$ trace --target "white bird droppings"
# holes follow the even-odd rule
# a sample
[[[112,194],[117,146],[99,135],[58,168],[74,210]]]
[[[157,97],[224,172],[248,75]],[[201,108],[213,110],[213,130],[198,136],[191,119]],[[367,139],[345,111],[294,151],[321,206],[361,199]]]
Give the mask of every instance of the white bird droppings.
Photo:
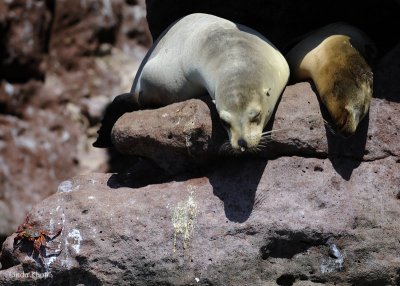
[[[72,238],[73,240],[72,244],[72,248],[74,249],[77,254],[79,254],[80,250],[80,244],[82,240],[82,237],[79,230],[78,229],[74,229],[68,233],[68,238]]]

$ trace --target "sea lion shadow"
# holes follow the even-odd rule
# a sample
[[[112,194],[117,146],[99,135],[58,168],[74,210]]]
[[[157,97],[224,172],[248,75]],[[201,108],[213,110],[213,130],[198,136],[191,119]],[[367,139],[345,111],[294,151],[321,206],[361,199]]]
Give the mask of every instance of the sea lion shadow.
[[[171,180],[171,175],[169,174],[150,159],[143,157],[139,156],[135,156],[134,161],[133,161],[123,169],[111,175],[107,181],[107,186],[112,189],[116,189],[124,187],[135,189],[147,186],[151,184],[158,184],[167,182]]]
[[[346,138],[337,134],[332,131],[334,125],[327,109],[323,103],[313,83],[311,85],[313,90],[317,97],[319,103],[321,114],[326,123],[325,125],[325,129],[328,147],[328,157],[337,173],[345,180],[350,180],[353,170],[357,168],[361,163],[364,155],[367,151],[365,150],[367,139],[369,123],[369,111],[361,122],[360,122],[355,134],[350,137]]]
[[[268,161],[264,159],[248,158],[231,158],[218,163],[216,165],[215,171],[208,175],[209,181],[213,188],[213,194],[219,198],[223,204],[226,217],[229,221],[240,223],[247,221],[251,214],[255,204],[256,192],[260,181]]]

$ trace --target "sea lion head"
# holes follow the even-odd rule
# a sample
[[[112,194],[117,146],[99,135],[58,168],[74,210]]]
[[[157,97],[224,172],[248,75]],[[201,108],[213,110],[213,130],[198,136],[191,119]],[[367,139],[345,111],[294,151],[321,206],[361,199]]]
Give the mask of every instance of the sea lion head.
[[[349,65],[345,69],[341,69],[334,73],[330,79],[331,85],[329,90],[322,92],[321,97],[328,110],[335,125],[335,129],[338,134],[343,136],[348,137],[354,134],[359,124],[368,112],[373,92],[373,78],[371,70],[361,57],[356,60],[348,61]]]
[[[251,88],[237,88],[224,91],[216,96],[216,106],[222,123],[228,134],[230,144],[234,152],[242,152],[256,150],[257,147],[261,139],[263,130],[271,115],[273,108],[269,108],[268,99],[268,89],[256,89],[249,87]]]

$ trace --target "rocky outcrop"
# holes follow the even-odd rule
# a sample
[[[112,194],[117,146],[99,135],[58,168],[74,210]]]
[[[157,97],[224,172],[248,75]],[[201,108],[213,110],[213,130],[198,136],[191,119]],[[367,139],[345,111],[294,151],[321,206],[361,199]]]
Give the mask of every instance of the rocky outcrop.
[[[190,169],[199,164],[203,164],[210,161],[218,152],[219,139],[224,139],[225,132],[219,125],[219,120],[214,108],[209,108],[206,103],[198,99],[193,99],[180,103],[172,104],[163,108],[151,110],[143,110],[125,114],[115,124],[112,131],[112,141],[117,151],[123,154],[139,155],[153,160],[163,169],[170,174],[176,174],[184,171]]]
[[[66,180],[59,185],[58,192],[35,206],[31,211],[30,224],[53,234],[62,229],[60,234],[47,240],[48,249],[42,248],[43,259],[34,251],[30,242],[23,240],[14,246],[15,233],[6,239],[0,257],[0,283],[6,285],[61,285],[68,284],[109,285],[312,285],[400,285],[399,241],[400,229],[398,218],[400,214],[400,153],[398,144],[400,103],[380,98],[373,98],[369,114],[354,137],[344,141],[333,136],[324,123],[325,112],[308,82],[286,87],[269,129],[275,130],[266,149],[256,156],[230,158],[219,153],[219,145],[227,138],[215,136],[225,134],[215,115],[215,111],[207,98],[179,103],[159,109],[134,112],[121,117],[113,129],[114,144],[122,152],[147,156],[169,171],[167,176],[148,161],[139,161],[126,172],[117,174],[91,174]],[[379,97],[383,81],[377,80],[375,86]],[[188,166],[199,166],[190,172]]]
[[[58,192],[34,207],[30,221],[53,233],[62,227],[61,234],[48,242],[43,260],[31,254],[32,247],[28,242],[13,249],[15,233],[4,242],[0,260],[5,270],[0,271],[1,285],[24,285],[33,281],[41,285],[61,285],[82,283],[86,285],[318,285],[397,285],[400,281],[399,241],[400,227],[398,218],[400,214],[398,193],[400,165],[395,156],[368,162],[363,162],[354,170],[350,180],[345,180],[339,175],[328,159],[304,158],[294,156],[267,161],[261,159],[224,161],[212,168],[202,177],[132,189],[119,175],[92,174],[62,182],[58,188]],[[349,159],[344,165],[353,164]]]
[[[397,139],[400,135],[400,122],[397,115],[400,114],[400,104],[382,99],[374,98],[371,105],[369,115],[360,125],[356,134],[348,139],[337,136],[332,133],[329,123],[324,124],[324,120],[329,122],[329,117],[323,105],[319,103],[317,96],[313,91],[309,83],[300,83],[286,87],[269,128],[273,132],[268,136],[268,143],[255,156],[271,159],[283,156],[299,156],[319,158],[330,158],[335,166],[339,158],[347,158],[357,161],[371,161],[385,158],[389,156],[400,156],[400,146]],[[173,104],[164,108],[127,113],[120,118],[114,126],[112,134],[115,146],[121,153],[140,155],[152,159],[168,172],[173,173],[181,172],[191,166],[217,159],[221,151],[221,147],[227,139],[226,133],[215,116],[212,121],[211,115],[216,113],[214,106],[205,104],[202,100],[194,99],[185,102]],[[348,177],[347,171],[341,170],[343,176]]]
[[[114,96],[130,89],[137,66],[144,55],[151,39],[146,29],[144,1],[59,1],[30,1],[15,0],[11,1],[0,1],[0,186],[0,242],[14,231],[31,207],[53,193],[60,181],[77,174],[108,170],[106,151],[92,148],[91,143],[94,139],[104,109]]]
[[[78,143],[79,127],[71,121],[66,127],[60,113],[49,111],[38,111],[33,109],[29,112],[37,112],[30,120],[25,121],[12,116],[0,116],[1,129],[0,134],[0,148],[2,155],[0,159],[0,182],[1,186],[0,217],[0,229],[2,234],[10,234],[15,230],[18,223],[34,205],[53,193],[54,190],[49,189],[49,182],[56,182],[73,175],[73,170],[76,165],[75,149],[74,145]]]
[[[50,55],[65,67],[69,69],[82,69],[77,59],[83,56],[100,55],[109,54],[112,46],[117,46],[125,52],[133,57],[138,57],[138,43],[147,48],[151,43],[144,12],[144,1],[137,1],[133,3],[121,0],[114,1],[108,0],[103,1],[91,0],[82,1],[78,0],[70,1],[55,1],[50,8],[54,10],[54,16],[52,28],[52,36],[49,43]]]
[[[51,13],[46,5],[45,1],[29,1],[29,2],[18,0],[16,1],[1,1],[0,7],[0,78],[4,78],[9,82],[25,82],[31,79],[43,79],[45,71],[43,66],[44,54],[47,49],[47,44],[51,23]]]

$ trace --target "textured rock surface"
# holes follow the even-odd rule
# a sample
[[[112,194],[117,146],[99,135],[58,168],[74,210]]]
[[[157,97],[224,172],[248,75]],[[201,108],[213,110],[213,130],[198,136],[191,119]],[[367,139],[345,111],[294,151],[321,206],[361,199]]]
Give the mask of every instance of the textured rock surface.
[[[1,129],[0,134],[0,148],[2,156],[0,158],[0,181],[1,185],[0,200],[0,229],[2,234],[11,234],[28,211],[36,204],[54,192],[49,186],[58,184],[48,184],[52,182],[58,182],[74,174],[73,170],[76,165],[74,146],[78,142],[79,128],[69,121],[67,127],[59,114],[45,110],[36,113],[32,120],[24,121],[12,116],[0,116]]]
[[[32,78],[43,78],[45,73],[43,65],[44,55],[47,48],[47,43],[51,22],[51,13],[44,1],[24,1],[19,0],[15,1],[1,1],[0,7],[0,77],[12,82],[25,82]]]
[[[15,0],[11,1],[0,1],[0,178],[0,242],[14,230],[31,207],[52,193],[60,181],[73,175],[107,170],[107,151],[92,148],[91,144],[94,139],[103,110],[115,95],[129,90],[139,62],[146,52],[146,47],[140,44],[149,44],[150,36],[146,30],[144,1],[78,1],[30,1]]]
[[[400,135],[400,104],[382,99],[373,99],[370,109],[369,117],[362,122],[355,136],[346,139],[333,135],[324,123],[324,116],[329,122],[329,117],[323,106],[319,104],[318,100],[309,83],[300,83],[292,86],[287,86],[278,105],[274,120],[271,123],[273,132],[267,147],[262,150],[257,156],[268,158],[274,158],[293,155],[310,157],[325,158],[329,156],[336,166],[338,158],[352,158],[359,161],[369,161],[384,158],[391,155],[400,156],[400,146],[398,139]],[[181,171],[194,162],[199,162],[207,157],[215,158],[218,154],[219,147],[227,138],[216,137],[214,133],[221,134],[226,133],[218,123],[216,117],[212,126],[211,121],[210,110],[205,103],[196,99],[175,104],[159,109],[127,113],[119,119],[113,129],[114,143],[117,149],[123,153],[141,155],[152,159],[169,172]],[[213,111],[215,115],[215,108],[210,105]]]
[[[112,133],[113,144],[119,152],[147,157],[158,163],[163,169],[172,174],[181,172],[197,163],[200,164],[208,161],[213,154],[217,153],[218,141],[222,140],[225,131],[218,124],[218,120],[216,112],[211,112],[206,103],[198,99],[191,100],[174,104],[162,108],[151,110],[145,110],[124,114],[116,123],[113,128]]]
[[[41,278],[35,278],[40,285],[82,284],[89,285],[303,285],[306,280],[309,285],[397,285],[400,281],[400,220],[400,201],[396,196],[400,182],[400,163],[392,156],[384,159],[361,163],[347,182],[342,178],[327,159],[287,157],[269,161],[258,160],[234,161],[219,164],[203,177],[133,189],[116,175],[95,174],[66,181],[59,186],[59,192],[35,206],[32,212],[32,221],[37,221],[45,229],[53,231],[63,226],[62,234],[47,244],[54,249],[47,250],[44,262],[29,255],[29,247],[13,249],[13,236],[9,237],[3,246],[0,262],[8,269],[0,271],[0,284],[5,285],[22,285],[33,282],[33,275],[42,274]],[[328,251],[336,246],[338,252]],[[25,278],[21,278],[21,273],[27,273]]]

